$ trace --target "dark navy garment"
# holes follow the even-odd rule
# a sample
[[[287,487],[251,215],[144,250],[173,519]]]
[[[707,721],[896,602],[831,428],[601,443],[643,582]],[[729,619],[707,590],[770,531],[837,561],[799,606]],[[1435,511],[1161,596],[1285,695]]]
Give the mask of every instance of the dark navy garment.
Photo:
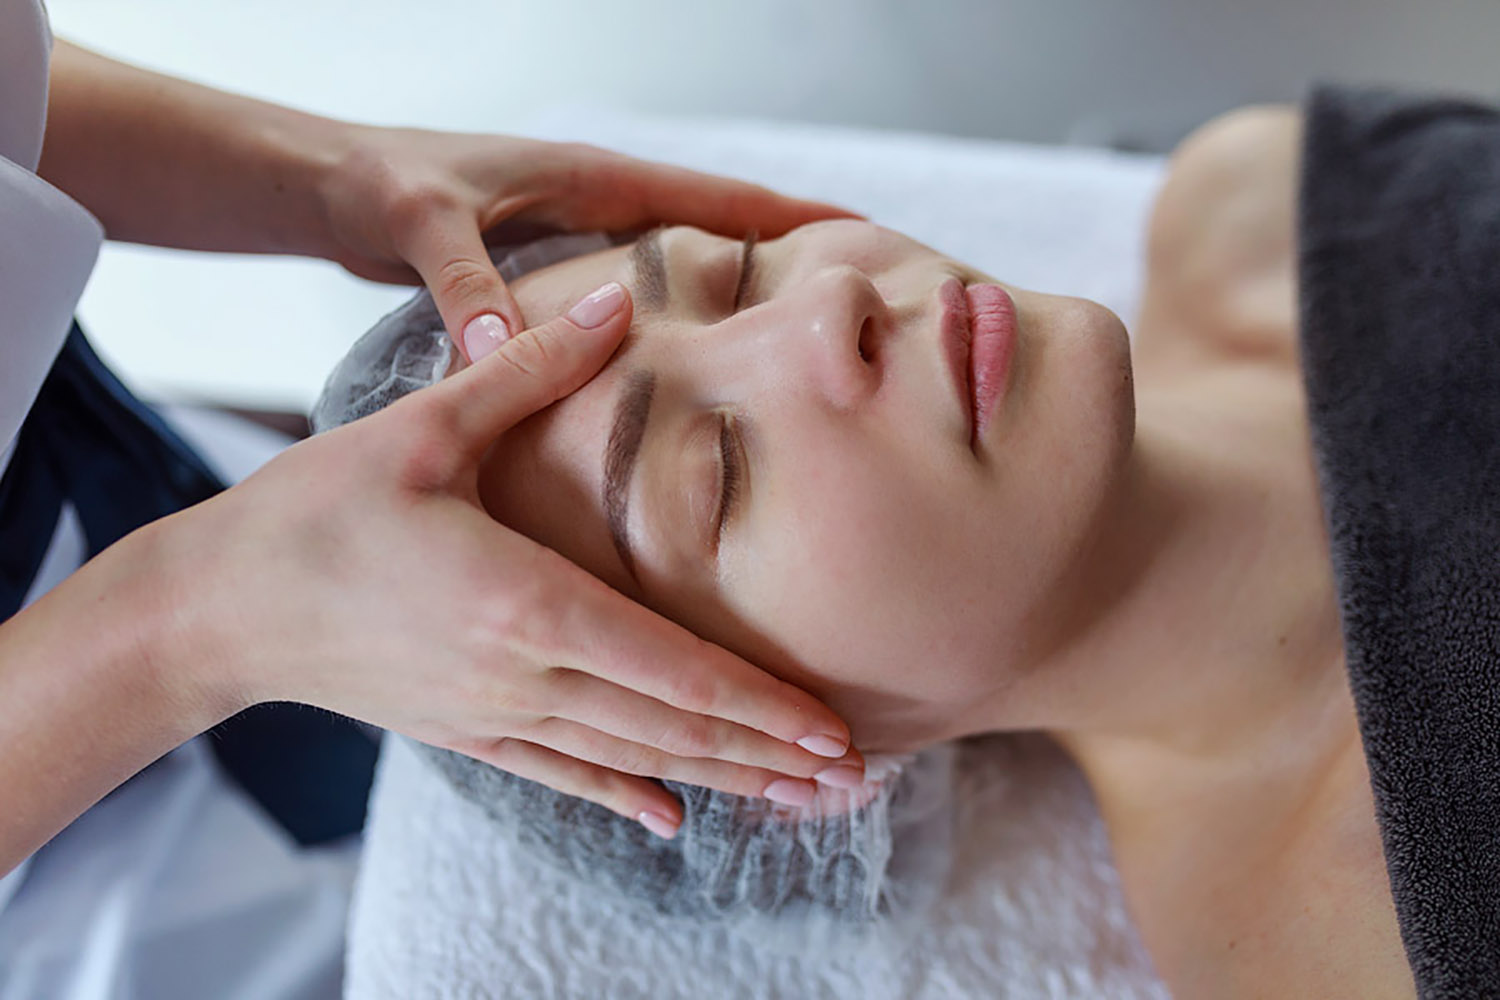
[[[101,362],[75,323],[18,435],[15,451],[0,483],[0,621],[18,612],[41,566],[66,502],[76,509],[90,558],[135,529],[213,496],[225,487],[217,475],[155,412],[135,398]],[[285,702],[255,706],[211,730],[211,745],[224,768],[301,844],[311,846],[361,830],[377,749],[375,741],[351,721],[321,710]]]

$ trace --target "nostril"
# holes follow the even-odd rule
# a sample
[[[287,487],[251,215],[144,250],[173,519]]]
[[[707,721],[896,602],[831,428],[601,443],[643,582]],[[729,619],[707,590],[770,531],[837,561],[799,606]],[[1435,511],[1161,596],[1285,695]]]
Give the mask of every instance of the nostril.
[[[868,363],[874,360],[876,341],[876,331],[873,317],[867,317],[860,329],[857,344],[857,353],[862,361]]]

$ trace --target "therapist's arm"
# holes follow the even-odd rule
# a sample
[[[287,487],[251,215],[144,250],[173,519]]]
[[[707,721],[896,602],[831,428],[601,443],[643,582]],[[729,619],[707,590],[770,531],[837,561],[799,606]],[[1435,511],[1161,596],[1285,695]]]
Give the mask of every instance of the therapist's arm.
[[[53,50],[47,122],[39,174],[89,208],[101,220],[110,239],[187,249],[330,256],[334,251],[319,190],[325,178],[351,150],[353,129],[339,122],[204,87],[112,60],[59,39]]]
[[[0,875],[9,871],[105,794],[169,750],[228,717],[236,707],[231,698],[202,683],[163,653],[173,648],[174,620],[157,584],[163,570],[155,534],[134,534],[100,555],[24,611],[0,625]]]
[[[244,707],[264,701],[295,701],[326,708],[475,758],[605,806],[667,836],[681,823],[681,805],[650,775],[747,795],[811,801],[819,783],[857,784],[863,765],[843,723],[823,704],[632,602],[550,550],[494,521],[478,501],[478,465],[497,437],[590,379],[620,345],[632,316],[628,292],[613,282],[474,365],[375,414],[287,449],[241,485],[126,536],[29,608],[0,625],[0,873],[9,869],[120,782],[169,749]]]
[[[469,360],[476,360],[528,324],[487,255],[484,239],[547,228],[622,230],[657,222],[685,223],[736,237],[754,229],[769,237],[811,220],[849,214],[832,206],[787,197],[758,186],[637,159],[582,145],[543,142],[505,136],[375,127],[336,121],[143,70],[59,41],[53,55],[49,109],[40,174],[97,214],[111,239],[187,249],[306,255],[334,260],[357,275],[375,280],[427,284],[450,334]]]

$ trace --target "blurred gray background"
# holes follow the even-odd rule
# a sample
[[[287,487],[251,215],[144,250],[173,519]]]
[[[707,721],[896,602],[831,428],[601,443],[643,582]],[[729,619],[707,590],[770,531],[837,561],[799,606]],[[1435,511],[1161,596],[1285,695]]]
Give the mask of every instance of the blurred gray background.
[[[1500,3],[1495,0],[1100,0],[742,0],[531,0],[49,0],[55,32],[105,53],[212,84],[323,113],[370,122],[493,131],[523,130],[540,110],[581,105],[655,113],[751,117],[1051,143],[1088,144],[1164,152],[1202,120],[1241,103],[1297,99],[1312,78],[1389,83],[1500,98]],[[305,405],[306,386],[214,376],[214,359],[192,355],[129,310],[121,289],[181,265],[171,253],[111,247],[81,308],[105,354],[144,390],[160,395],[215,395],[249,403]],[[241,265],[247,288],[318,288],[332,316],[344,317],[360,294],[338,269],[322,264],[256,261]],[[309,365],[338,356],[333,343]]]

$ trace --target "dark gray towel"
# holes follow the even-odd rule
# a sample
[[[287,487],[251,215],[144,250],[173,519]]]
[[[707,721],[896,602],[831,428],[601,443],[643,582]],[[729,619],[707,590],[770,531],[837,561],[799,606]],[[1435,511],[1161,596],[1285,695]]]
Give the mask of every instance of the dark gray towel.
[[[1323,87],[1308,99],[1299,220],[1302,365],[1310,404],[1309,417],[1338,588],[1349,670],[1402,937],[1421,998],[1500,997],[1500,116],[1491,106],[1377,90]]]

